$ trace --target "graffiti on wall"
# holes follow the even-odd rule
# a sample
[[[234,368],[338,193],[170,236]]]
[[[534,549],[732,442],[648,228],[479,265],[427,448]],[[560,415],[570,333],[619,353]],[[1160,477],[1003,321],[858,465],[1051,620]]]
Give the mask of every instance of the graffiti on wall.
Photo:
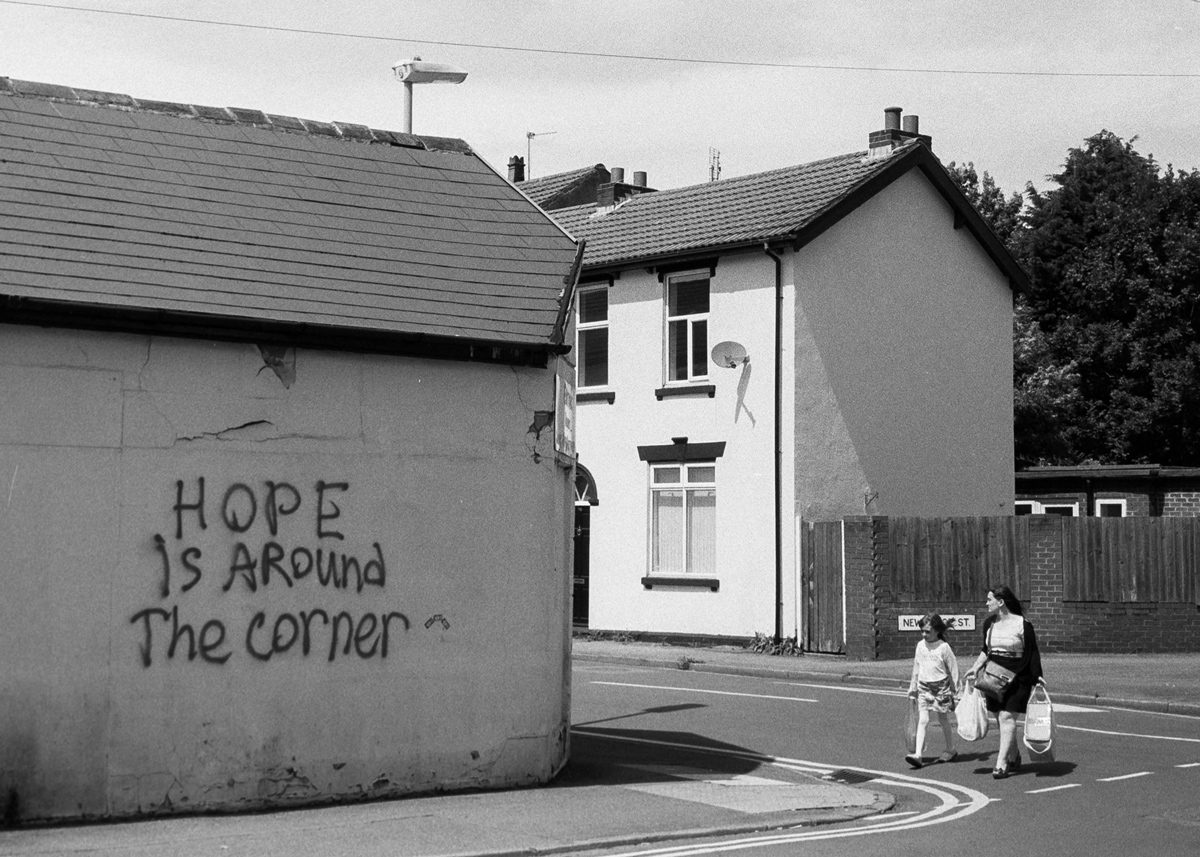
[[[315,603],[348,600],[329,597],[335,593],[369,594],[387,589],[385,552],[379,541],[359,552],[347,550],[342,506],[350,489],[349,483],[319,481],[304,489],[288,482],[266,481],[257,486],[237,482],[213,493],[202,476],[189,483],[177,480],[168,536],[156,532],[152,538],[158,603],[135,611],[129,620],[137,636],[141,663],[145,668],[167,660],[221,664],[241,655],[264,663],[283,657],[337,659],[386,659],[411,622],[399,609],[354,610],[320,607],[296,610],[254,609],[235,629],[230,621],[201,612],[217,598],[250,599],[256,609],[274,591],[311,589]],[[449,622],[439,613],[426,624],[449,629]],[[199,546],[199,542],[222,544],[220,556]]]

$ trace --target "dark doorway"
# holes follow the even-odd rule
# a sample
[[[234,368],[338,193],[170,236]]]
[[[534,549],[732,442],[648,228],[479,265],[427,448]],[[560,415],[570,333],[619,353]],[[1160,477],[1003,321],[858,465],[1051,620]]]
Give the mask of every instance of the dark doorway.
[[[574,507],[574,558],[573,581],[573,625],[587,628],[588,622],[590,516],[591,506],[580,504]]]

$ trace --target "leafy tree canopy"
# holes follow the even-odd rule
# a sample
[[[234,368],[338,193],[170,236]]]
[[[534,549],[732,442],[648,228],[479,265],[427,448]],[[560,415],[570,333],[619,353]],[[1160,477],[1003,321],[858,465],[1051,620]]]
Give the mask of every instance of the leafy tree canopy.
[[[1078,379],[1077,396],[1051,397],[1061,406],[1052,436],[1038,438],[1030,426],[1018,441],[1018,457],[1050,463],[1075,463],[1089,459],[1104,463],[1199,464],[1200,460],[1200,218],[1200,174],[1160,169],[1153,159],[1139,154],[1130,142],[1104,130],[1070,152],[1053,189],[1042,193],[1028,185],[1029,206],[1011,240],[1032,279],[1025,312],[1041,333],[1036,353],[1050,376],[1065,384],[1073,373]]]

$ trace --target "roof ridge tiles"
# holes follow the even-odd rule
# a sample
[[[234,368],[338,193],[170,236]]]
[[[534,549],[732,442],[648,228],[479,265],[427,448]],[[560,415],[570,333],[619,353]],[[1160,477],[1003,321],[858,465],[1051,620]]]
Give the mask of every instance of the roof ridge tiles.
[[[0,76],[0,93],[80,106],[161,114],[188,119],[341,139],[349,141],[472,154],[471,147],[461,139],[422,135],[372,128],[364,124],[334,121],[329,122],[268,113],[252,108],[217,107],[134,97],[126,94],[65,86]]]

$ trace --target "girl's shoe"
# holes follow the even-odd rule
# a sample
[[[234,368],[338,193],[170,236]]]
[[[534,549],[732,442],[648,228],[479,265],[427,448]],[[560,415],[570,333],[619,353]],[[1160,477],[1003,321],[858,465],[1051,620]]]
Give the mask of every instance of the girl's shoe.
[[[1007,767],[1001,767],[997,766],[992,772],[992,777],[995,779],[1002,779],[1007,778],[1010,774]]]
[[[1022,763],[1022,761],[1019,750],[1015,757],[1009,760],[1007,766],[1008,770],[1014,773],[1020,770]]]
[[[938,756],[938,762],[945,763],[953,761],[957,758],[957,752],[953,750],[949,750]]]
[[[919,757],[914,754],[909,754],[905,756],[905,760],[912,768],[917,769],[922,768],[924,763]]]

